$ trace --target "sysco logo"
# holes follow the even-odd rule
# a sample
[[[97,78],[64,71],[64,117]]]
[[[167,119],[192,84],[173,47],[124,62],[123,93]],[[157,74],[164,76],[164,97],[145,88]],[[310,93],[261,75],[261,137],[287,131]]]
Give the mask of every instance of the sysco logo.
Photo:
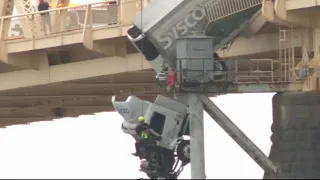
[[[177,22],[175,26],[173,26],[171,30],[169,32],[163,33],[166,35],[160,35],[157,39],[164,47],[164,49],[168,49],[172,44],[175,40],[186,35],[189,31],[191,29],[197,25],[199,21],[200,21],[206,17],[205,9],[202,7],[198,7],[198,8],[192,11],[187,15],[185,16],[183,20]]]
[[[116,107],[116,111],[117,109],[118,113],[123,114],[129,114],[130,112],[128,108],[124,108]]]

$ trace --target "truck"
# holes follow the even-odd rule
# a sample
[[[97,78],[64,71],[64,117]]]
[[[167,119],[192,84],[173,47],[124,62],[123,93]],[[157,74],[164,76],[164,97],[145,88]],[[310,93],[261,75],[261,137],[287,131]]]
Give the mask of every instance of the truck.
[[[150,4],[141,11],[135,18],[133,27],[128,30],[127,37],[137,49],[151,65],[157,74],[157,78],[161,81],[166,81],[169,73],[173,71],[180,71],[177,61],[177,57],[176,46],[179,39],[192,36],[199,35],[212,37],[213,41],[212,46],[212,61],[219,59],[213,63],[213,69],[217,71],[226,71],[228,67],[224,61],[220,61],[220,58],[215,52],[219,49],[232,42],[248,25],[250,20],[261,8],[262,4],[262,0],[178,0],[153,0]]]
[[[151,146],[145,146],[144,153],[140,153],[139,157],[141,160],[140,170],[146,173],[151,178],[163,178],[176,179],[182,170],[184,166],[190,162],[190,142],[187,137],[188,135],[188,109],[186,105],[161,95],[158,95],[154,102],[145,101],[135,96],[129,96],[126,101],[118,101],[113,97],[112,102],[115,109],[123,118],[123,122],[121,128],[123,132],[132,136],[136,141],[140,141],[140,136],[136,133],[135,129],[138,123],[138,116],[144,116],[146,122],[150,128],[150,131],[154,134],[161,137],[161,139],[156,141],[156,144]]]
[[[136,48],[145,58],[151,65],[156,74],[157,79],[167,85],[174,86],[178,80],[179,86],[184,82],[193,82],[190,86],[197,86],[205,83],[210,84],[214,84],[216,80],[223,79],[228,68],[228,64],[215,52],[220,49],[229,44],[248,26],[251,19],[254,15],[260,11],[262,4],[262,0],[153,0],[150,4],[141,11],[136,17],[132,26],[127,33],[128,38]],[[157,135],[164,136],[163,140],[157,142],[157,148],[148,150],[148,156],[142,158],[141,165],[141,169],[151,178],[177,178],[185,165],[190,162],[190,141],[183,138],[187,133],[188,125],[188,107],[183,104],[159,95],[154,103],[146,102],[135,97],[129,97],[126,102],[119,102],[113,101],[115,109],[125,119],[122,128],[125,133],[130,134],[138,141],[138,135],[134,132],[137,122],[138,115],[144,115],[148,123]],[[198,78],[199,73],[194,73],[194,70],[213,74],[208,78]],[[177,170],[175,168],[175,158],[183,163]],[[200,48],[205,53],[197,52]],[[181,58],[184,64],[181,65]],[[200,61],[205,61],[200,65]],[[169,131],[172,135],[168,136]],[[191,61],[193,59],[198,61]]]

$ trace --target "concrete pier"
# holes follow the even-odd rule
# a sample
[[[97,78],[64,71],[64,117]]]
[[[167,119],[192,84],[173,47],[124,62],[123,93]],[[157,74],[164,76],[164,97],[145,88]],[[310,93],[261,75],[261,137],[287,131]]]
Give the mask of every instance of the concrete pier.
[[[188,97],[189,106],[189,110],[190,116],[189,114],[190,126],[190,148],[191,170],[191,179],[204,179],[206,178],[205,171],[205,159],[204,140],[205,142],[204,136],[204,132],[203,111],[203,106],[197,95],[193,94],[189,94]]]
[[[301,92],[299,93],[278,93],[273,98],[273,123],[271,128],[272,132],[271,140],[272,144],[269,157],[274,162],[280,167],[281,171],[277,176],[269,172],[265,172],[264,179],[276,178],[285,179],[289,178],[296,179],[320,179],[320,92]]]

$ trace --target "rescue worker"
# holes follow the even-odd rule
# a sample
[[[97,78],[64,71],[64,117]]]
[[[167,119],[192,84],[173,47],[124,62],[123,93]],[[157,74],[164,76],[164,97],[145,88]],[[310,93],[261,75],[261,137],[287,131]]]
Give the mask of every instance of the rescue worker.
[[[145,118],[142,116],[141,115],[138,119],[139,123],[137,125],[135,131],[136,129],[136,134],[140,136],[140,140],[138,140],[135,144],[135,146],[136,152],[132,154],[135,156],[139,156],[140,154],[140,149],[147,147],[145,146],[151,144],[155,144],[157,143],[153,140],[161,140],[161,137],[159,137],[155,135],[150,132],[150,128],[148,124],[146,123],[145,122]]]
[[[145,124],[145,118],[142,116],[141,115],[138,119],[139,122],[137,126],[136,127],[136,132],[139,136],[140,134],[141,140],[146,140],[150,142],[153,142],[155,140],[160,141],[161,139],[161,137],[159,136],[157,136],[150,131],[150,127],[149,126],[146,122]]]
[[[149,129],[149,125],[146,123],[145,122],[145,118],[142,116],[141,115],[138,119],[139,123],[137,125],[135,131],[136,129],[136,133],[138,136],[139,134],[141,138],[144,139],[148,139],[148,134],[147,130]]]
[[[147,130],[149,127],[147,123],[145,123],[145,120],[143,116],[140,116],[138,119],[138,123],[135,129],[137,136],[138,134],[140,139],[135,143],[135,148],[136,152],[132,154],[135,156],[139,156],[140,154],[140,148],[142,148],[141,146],[145,143],[147,139],[148,141],[148,135]]]

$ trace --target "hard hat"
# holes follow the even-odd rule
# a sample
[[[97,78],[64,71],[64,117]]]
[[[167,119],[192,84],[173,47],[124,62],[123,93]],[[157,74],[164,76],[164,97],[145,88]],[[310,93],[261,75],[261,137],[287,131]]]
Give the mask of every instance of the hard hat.
[[[142,121],[144,121],[144,117],[142,116],[141,116],[137,119],[141,122]]]

